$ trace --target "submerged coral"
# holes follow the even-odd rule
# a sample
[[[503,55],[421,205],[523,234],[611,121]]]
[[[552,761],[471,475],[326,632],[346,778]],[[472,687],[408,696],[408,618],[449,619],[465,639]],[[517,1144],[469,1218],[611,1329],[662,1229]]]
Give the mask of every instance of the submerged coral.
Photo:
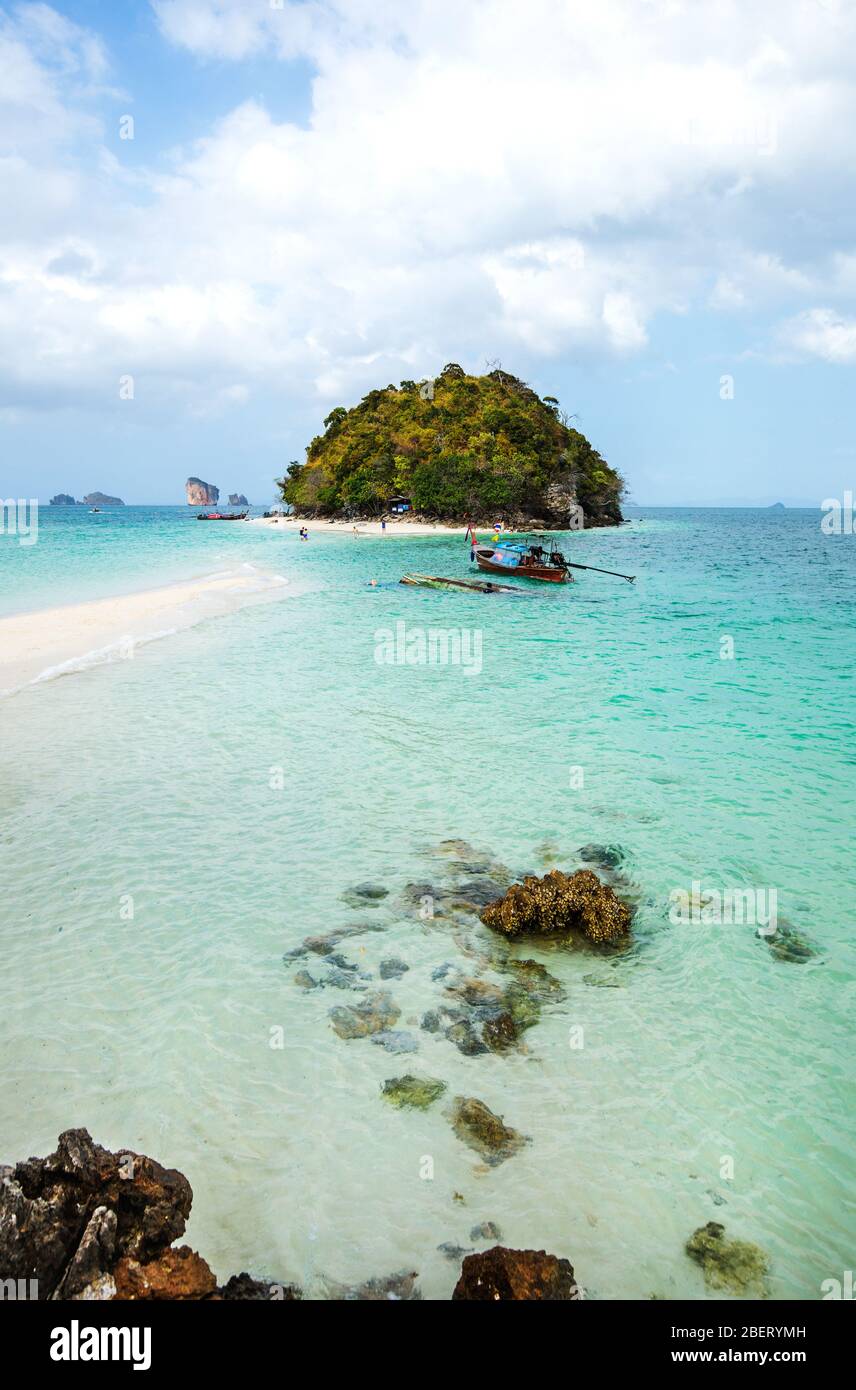
[[[726,1237],[724,1225],[712,1221],[696,1230],[686,1244],[686,1253],[702,1267],[706,1284],[709,1288],[744,1295],[751,1294],[763,1296],[765,1292],[765,1278],[769,1271],[769,1260],[763,1250],[753,1243]]]
[[[502,1117],[495,1114],[479,1099],[458,1096],[454,1099],[451,1115],[452,1126],[457,1137],[480,1155],[491,1166],[497,1165],[518,1152],[528,1141],[527,1137],[505,1124]]]
[[[592,870],[580,870],[569,876],[558,870],[553,870],[542,878],[527,875],[522,884],[514,884],[502,898],[488,905],[480,915],[484,924],[510,937],[529,935],[559,936],[577,931],[592,943],[611,943],[629,935],[631,916],[630,909],[618,899],[611,888],[601,882]]]
[[[446,1082],[429,1076],[417,1077],[409,1073],[403,1076],[386,1080],[382,1087],[382,1096],[396,1108],[409,1108],[426,1109],[438,1099],[446,1090]]]

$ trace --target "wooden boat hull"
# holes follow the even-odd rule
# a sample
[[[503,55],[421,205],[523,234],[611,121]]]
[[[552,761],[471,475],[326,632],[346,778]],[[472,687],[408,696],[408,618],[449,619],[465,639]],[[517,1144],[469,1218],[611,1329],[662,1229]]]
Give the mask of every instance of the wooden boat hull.
[[[417,574],[406,574],[399,582],[406,585],[437,589],[458,590],[483,593],[521,593],[520,589],[513,585],[495,583],[491,581],[481,581],[477,579],[463,579]]]
[[[509,577],[531,579],[551,583],[565,583],[574,582],[566,570],[558,566],[543,565],[535,562],[527,562],[527,557],[522,557],[517,564],[511,564],[494,558],[498,552],[490,549],[480,548],[476,550],[475,557],[480,570]]]
[[[201,521],[237,521],[246,519],[247,513],[241,514],[198,514],[197,519]]]

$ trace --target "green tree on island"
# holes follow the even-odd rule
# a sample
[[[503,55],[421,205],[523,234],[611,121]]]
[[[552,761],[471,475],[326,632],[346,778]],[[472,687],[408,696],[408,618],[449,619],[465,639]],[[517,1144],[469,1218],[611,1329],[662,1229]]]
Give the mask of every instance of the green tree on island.
[[[442,520],[531,519],[564,526],[574,503],[582,505],[587,525],[619,524],[623,479],[570,423],[555,397],[542,398],[518,378],[498,368],[483,376],[470,376],[457,364],[450,362],[433,382],[406,381],[369,392],[355,408],[336,407],[324,418],[324,434],[315,437],[307,447],[305,464],[292,463],[277,484],[283,498],[300,516],[377,515],[384,513],[392,496],[407,496],[415,513]]]

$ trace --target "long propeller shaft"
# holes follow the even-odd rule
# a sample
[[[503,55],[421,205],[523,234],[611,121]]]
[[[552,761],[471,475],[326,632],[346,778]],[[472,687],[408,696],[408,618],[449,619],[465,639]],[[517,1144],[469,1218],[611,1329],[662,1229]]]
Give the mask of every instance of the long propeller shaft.
[[[625,579],[629,583],[635,582],[635,576],[628,575],[592,566],[566,561],[565,563],[568,568],[574,568],[593,571]]]

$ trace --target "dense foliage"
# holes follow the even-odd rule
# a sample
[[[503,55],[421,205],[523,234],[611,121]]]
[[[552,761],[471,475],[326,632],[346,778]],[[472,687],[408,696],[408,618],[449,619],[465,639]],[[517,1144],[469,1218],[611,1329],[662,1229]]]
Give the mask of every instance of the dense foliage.
[[[324,419],[325,432],[310,442],[305,464],[293,463],[279,484],[283,499],[304,515],[378,515],[387,510],[389,498],[402,494],[411,500],[415,512],[429,517],[479,520],[520,517],[566,520],[570,503],[576,498],[590,522],[620,521],[621,479],[580,432],[570,426],[554,397],[541,397],[514,376],[497,369],[482,377],[468,376],[459,366],[450,363],[432,383],[408,381],[370,392],[351,411],[338,406]]]

